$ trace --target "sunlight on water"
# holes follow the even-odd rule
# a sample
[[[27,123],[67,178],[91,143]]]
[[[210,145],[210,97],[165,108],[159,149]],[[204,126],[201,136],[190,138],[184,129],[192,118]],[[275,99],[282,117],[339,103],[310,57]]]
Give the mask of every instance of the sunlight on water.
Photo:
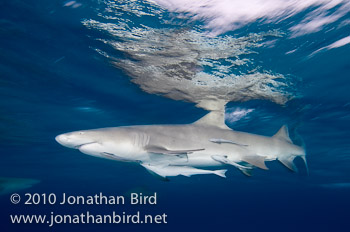
[[[93,49],[110,60],[112,64],[126,73],[130,79],[148,93],[160,95],[177,100],[183,100],[196,103],[200,107],[210,110],[218,108],[211,103],[220,101],[219,105],[228,102],[239,102],[257,99],[270,101],[280,104],[284,104],[299,95],[288,73],[281,73],[265,68],[263,64],[254,59],[260,55],[262,47],[267,51],[275,46],[276,42],[287,37],[294,37],[316,32],[320,30],[325,26],[342,18],[350,9],[350,3],[339,0],[328,1],[318,0],[301,1],[295,0],[286,1],[274,0],[264,1],[258,0],[242,1],[196,1],[176,0],[168,1],[157,0],[142,4],[135,1],[104,1],[105,9],[98,13],[99,19],[85,19],[81,22],[88,28],[106,33],[112,37],[106,38],[94,38],[115,50],[112,52],[98,46]],[[257,21],[261,24],[272,23],[280,24],[294,17],[302,11],[304,16],[302,20],[288,24],[287,31],[277,30],[263,30],[257,33],[248,33],[242,36],[232,35],[219,36],[219,34],[237,29],[245,25]],[[132,16],[140,18],[149,16],[158,18],[162,23],[162,28],[155,28],[147,24],[132,22],[128,18]],[[201,20],[206,24],[174,29],[175,18],[192,21]],[[320,51],[346,45],[348,42],[347,37],[330,45],[315,51],[309,57]],[[166,11],[176,12],[177,15],[168,16]],[[291,54],[298,50],[294,49],[284,53]]]
[[[254,99],[264,99],[283,104],[293,97],[292,90],[287,86],[288,81],[285,76],[265,69],[253,61],[258,52],[254,50],[261,47],[273,38],[279,38],[284,35],[277,31],[270,31],[257,34],[253,33],[237,38],[231,36],[219,37],[208,37],[205,33],[195,30],[161,29],[153,28],[143,25],[131,28],[123,22],[115,23],[105,23],[90,19],[82,21],[84,25],[89,28],[109,33],[115,39],[97,39],[122,53],[124,58],[116,57],[105,51],[95,47],[97,52],[106,57],[117,67],[123,70],[131,79],[135,83],[148,93],[159,94],[177,100],[183,100],[196,103],[201,107],[209,109],[208,105],[202,102],[215,101],[229,102],[234,101],[248,101]]]
[[[350,2],[346,0],[248,0],[242,1],[220,0],[196,1],[188,0],[152,0],[149,2],[154,2],[171,11],[188,14],[196,20],[204,20],[206,23],[206,28],[210,29],[213,34],[216,35],[239,28],[259,20],[267,24],[272,23],[279,23],[304,11],[311,7],[312,10],[305,15],[304,19],[297,24],[290,27],[289,29],[293,34],[293,36],[298,36],[319,31],[325,26],[340,19],[350,12]]]

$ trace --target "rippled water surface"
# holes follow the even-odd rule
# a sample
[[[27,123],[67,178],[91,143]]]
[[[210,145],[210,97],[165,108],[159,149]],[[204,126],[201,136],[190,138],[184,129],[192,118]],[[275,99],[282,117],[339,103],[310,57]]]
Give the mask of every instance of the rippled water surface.
[[[0,220],[4,231],[71,231],[75,230],[96,231],[191,231],[214,231],[219,230],[242,231],[344,231],[348,226],[350,199],[350,136],[350,2],[345,0],[300,0],[192,1],[188,0],[120,1],[27,1],[0,1],[0,197],[1,207]],[[284,124],[288,124],[292,141],[306,148],[309,171],[308,176],[301,160],[296,160],[300,173],[292,173],[277,162],[268,162],[269,171],[256,170],[253,177],[247,178],[235,169],[229,169],[226,179],[209,175],[171,178],[168,183],[155,178],[138,165],[95,158],[61,146],[54,139],[57,134],[77,130],[130,125],[191,123],[206,114],[207,110],[216,109],[226,102],[226,124],[234,130],[272,136]],[[107,213],[114,210],[133,212],[139,210],[150,214],[168,213],[168,223],[160,225],[86,225],[57,225],[53,228],[43,225],[26,224],[14,225],[10,223],[9,214],[24,214],[77,213],[88,210],[95,213]],[[121,195],[136,192],[147,194],[158,192],[158,203],[154,206],[63,206],[10,204],[9,198],[12,192],[25,193],[68,193],[74,195],[91,195],[102,192],[106,195]]]

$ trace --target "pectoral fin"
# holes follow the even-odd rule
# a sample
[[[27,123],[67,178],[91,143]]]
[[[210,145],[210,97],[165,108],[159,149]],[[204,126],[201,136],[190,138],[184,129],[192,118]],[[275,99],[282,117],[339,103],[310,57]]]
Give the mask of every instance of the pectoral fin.
[[[153,145],[149,145],[144,148],[147,152],[152,153],[160,154],[173,155],[187,154],[192,153],[197,151],[201,151],[206,149],[198,149],[180,150],[169,150],[164,147],[160,146]]]
[[[169,181],[169,179],[163,174],[165,173],[157,172],[157,169],[153,168],[153,166],[149,164],[142,164],[141,162],[141,166],[143,166],[149,173],[158,178],[164,181]]]
[[[246,155],[248,156],[243,156],[241,159],[241,160],[253,165],[262,169],[267,170],[268,170],[268,169],[265,164],[265,158],[264,156],[252,155]]]
[[[101,152],[103,153],[99,153],[103,156],[102,157],[115,160],[125,162],[132,161],[132,160],[121,157],[116,155],[112,153],[105,152]]]

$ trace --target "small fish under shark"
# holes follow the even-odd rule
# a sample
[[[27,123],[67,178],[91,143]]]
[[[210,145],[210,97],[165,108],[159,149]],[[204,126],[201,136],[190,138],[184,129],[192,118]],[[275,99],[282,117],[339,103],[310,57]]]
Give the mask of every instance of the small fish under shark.
[[[203,174],[214,174],[225,178],[226,169],[219,168],[232,166],[240,170],[244,175],[251,176],[254,168],[268,169],[264,161],[278,160],[289,169],[296,172],[297,168],[293,162],[296,157],[301,157],[307,167],[305,150],[300,146],[295,145],[290,138],[287,127],[283,126],[276,134],[271,137],[235,131],[225,125],[224,112],[220,111],[212,111],[192,124],[178,125],[161,125],[127,126],[78,131],[57,135],[56,141],[66,147],[76,149],[86,154],[98,157],[125,162],[137,162],[151,173],[163,178],[180,175],[189,176]]]

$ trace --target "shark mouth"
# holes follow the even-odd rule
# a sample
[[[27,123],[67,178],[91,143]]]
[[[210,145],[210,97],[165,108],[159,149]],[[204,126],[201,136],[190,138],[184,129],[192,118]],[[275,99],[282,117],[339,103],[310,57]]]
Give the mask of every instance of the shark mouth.
[[[97,142],[88,142],[90,143],[85,143],[75,146],[74,149],[79,149],[83,146],[96,143]]]
[[[103,152],[100,154],[107,158],[119,161],[126,162],[132,162],[133,160],[121,157],[121,156],[116,155],[112,153],[104,152]]]

